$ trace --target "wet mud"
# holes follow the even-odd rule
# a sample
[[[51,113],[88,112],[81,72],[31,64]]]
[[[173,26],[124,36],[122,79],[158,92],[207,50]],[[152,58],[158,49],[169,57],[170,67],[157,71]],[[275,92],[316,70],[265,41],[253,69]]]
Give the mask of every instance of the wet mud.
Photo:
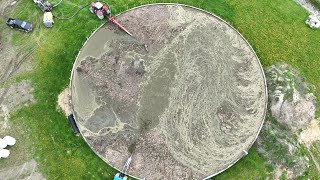
[[[98,155],[109,164],[120,170],[130,155],[134,151],[132,163],[128,172],[132,176],[149,179],[202,179],[220,172],[229,167],[244,155],[243,150],[247,151],[255,140],[264,119],[267,99],[264,75],[256,55],[244,39],[232,28],[218,18],[202,11],[178,5],[153,5],[134,9],[118,16],[117,20],[129,30],[135,37],[131,37],[111,24],[107,24],[99,29],[92,36],[83,47],[75,63],[72,79],[71,89],[73,110],[80,129],[87,142]]]

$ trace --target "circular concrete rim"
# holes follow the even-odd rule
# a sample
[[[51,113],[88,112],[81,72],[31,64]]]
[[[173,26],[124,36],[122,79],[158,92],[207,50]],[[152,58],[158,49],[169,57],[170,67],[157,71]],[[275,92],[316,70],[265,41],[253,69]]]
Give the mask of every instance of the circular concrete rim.
[[[130,11],[148,6],[167,5],[173,5],[182,6],[190,8],[201,11],[210,15],[214,17],[223,22],[235,31],[245,42],[250,48],[254,54],[258,61],[258,63],[262,73],[264,81],[265,93],[266,100],[265,101],[265,106],[263,118],[261,122],[261,124],[256,134],[256,136],[250,145],[248,146],[246,151],[248,152],[258,137],[264,123],[268,106],[268,95],[266,79],[264,71],[259,58],[253,48],[250,44],[243,36],[239,31],[227,22],[218,16],[212,13],[202,9],[192,6],[183,4],[175,3],[153,3],[151,4],[147,4],[128,9],[114,16],[115,17],[116,17]],[[97,29],[96,30],[92,32],[90,36],[86,38],[86,40],[82,45],[82,46],[77,55],[75,58],[75,61],[79,56],[81,52],[82,47],[86,45],[87,41],[101,28],[106,24],[108,23],[108,21],[97,27]],[[232,162],[231,164],[224,169],[205,178],[203,180],[208,179],[217,175],[223,172],[228,169],[235,164],[243,157],[246,155],[246,153],[244,156],[240,157]],[[110,166],[120,172],[121,170],[113,166],[104,160],[101,155],[96,152],[96,150],[91,147],[88,143],[85,137],[83,135],[81,130],[80,133],[83,138],[92,151],[101,159],[104,161]],[[72,81],[74,73],[75,68],[75,64],[74,62],[72,69],[70,79],[69,87],[71,90],[72,86]],[[73,115],[74,113],[74,109],[72,101],[72,95],[70,101],[71,111]],[[127,174],[127,175],[136,179],[140,179],[140,178]],[[75,122],[78,126],[76,119],[74,116]]]

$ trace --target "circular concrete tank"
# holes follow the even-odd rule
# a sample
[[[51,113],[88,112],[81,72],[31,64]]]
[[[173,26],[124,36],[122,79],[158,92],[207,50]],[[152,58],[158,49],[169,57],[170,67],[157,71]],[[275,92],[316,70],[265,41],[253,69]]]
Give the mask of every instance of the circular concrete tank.
[[[254,51],[244,38],[233,28],[228,24],[214,15],[195,8],[173,4],[157,4],[135,8],[117,16],[117,20],[135,36],[133,38],[109,23],[97,29],[83,46],[77,57],[72,73],[71,84],[73,112],[78,126],[84,138],[94,152],[106,162],[117,169],[121,169],[132,152],[134,152],[133,160],[128,171],[129,175],[140,178],[153,179],[202,179],[218,174],[234,164],[238,160],[243,157],[256,139],[264,120],[266,110],[267,94],[264,74],[259,61]]]

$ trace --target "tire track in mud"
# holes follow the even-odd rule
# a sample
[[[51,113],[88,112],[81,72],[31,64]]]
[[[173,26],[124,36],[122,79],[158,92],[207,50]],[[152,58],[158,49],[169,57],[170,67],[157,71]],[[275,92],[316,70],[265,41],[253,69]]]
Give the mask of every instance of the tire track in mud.
[[[45,37],[45,35],[41,30],[38,35],[36,35],[32,34],[32,38],[25,38],[27,39],[22,42],[32,39],[34,40],[30,42],[30,43],[16,47],[16,49],[12,46],[7,43],[1,43],[2,46],[4,46],[0,50],[0,52],[5,51],[6,51],[7,56],[1,52],[0,57],[0,60],[5,61],[6,57],[8,59],[10,59],[5,68],[3,68],[4,72],[0,76],[0,84],[2,84],[13,76],[20,68],[23,63],[33,55],[33,53],[45,43],[49,37]],[[17,54],[13,52],[18,51]],[[1,62],[0,63],[1,64],[6,62],[2,62]],[[11,33],[9,36],[12,37]],[[59,31],[60,29],[61,28],[57,29]],[[0,41],[1,42],[1,38]]]
[[[38,47],[37,46],[33,47],[31,51],[24,55],[23,56],[21,50],[15,57],[11,58],[10,62],[9,63],[4,70],[5,70],[3,74],[0,78],[0,83],[3,83],[13,76],[14,73],[18,71],[24,61],[30,57],[35,50],[37,50]],[[19,60],[16,60],[17,59]]]
[[[0,166],[0,179],[45,179],[39,171],[36,161],[32,159],[33,155],[32,149],[29,148],[31,143],[29,137],[24,135],[27,133],[23,125],[17,124],[13,124],[10,118],[10,113],[30,104],[35,102],[32,95],[33,89],[31,86],[29,81],[24,81],[17,83],[15,82],[14,78],[26,72],[25,66],[26,62],[42,44],[41,42],[46,42],[47,37],[45,37],[42,30],[20,36],[19,32],[16,31],[9,28],[5,25],[0,25],[0,64],[2,68],[0,70],[0,106],[2,109],[0,116],[0,123],[1,127],[0,132],[1,135],[11,135],[17,139],[17,144],[10,150],[11,152],[10,158],[1,161]],[[15,0],[0,0],[1,4],[0,11],[0,19],[5,22],[7,15],[14,7],[11,2],[18,2]],[[18,35],[19,45],[11,45],[14,34]],[[30,16],[37,16],[37,12],[35,12]]]

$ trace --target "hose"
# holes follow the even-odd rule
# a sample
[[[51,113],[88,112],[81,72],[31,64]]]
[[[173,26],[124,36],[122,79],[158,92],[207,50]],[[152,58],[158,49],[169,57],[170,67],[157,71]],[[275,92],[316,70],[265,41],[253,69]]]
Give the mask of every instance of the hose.
[[[61,0],[55,5],[53,5],[53,8],[57,7],[63,0]]]
[[[90,5],[92,4],[90,3],[88,4],[83,6],[78,9],[72,16],[65,18],[59,17],[54,14],[53,15],[54,17],[60,20],[69,20],[71,19],[76,15],[83,9],[89,6]],[[110,13],[111,14],[112,14],[111,10],[111,6],[109,6],[109,4],[105,2],[104,3],[108,6]],[[58,6],[62,1],[63,0],[61,0],[57,3],[59,4],[54,5],[53,8]],[[101,1],[99,2],[104,2],[102,1]]]
[[[89,6],[90,4],[90,3],[81,7],[71,16],[66,18],[62,17],[59,17],[54,14],[53,15],[54,17],[60,20],[69,20],[73,18],[74,18],[74,16],[78,14],[81,10]],[[63,0],[59,1],[61,2]]]

